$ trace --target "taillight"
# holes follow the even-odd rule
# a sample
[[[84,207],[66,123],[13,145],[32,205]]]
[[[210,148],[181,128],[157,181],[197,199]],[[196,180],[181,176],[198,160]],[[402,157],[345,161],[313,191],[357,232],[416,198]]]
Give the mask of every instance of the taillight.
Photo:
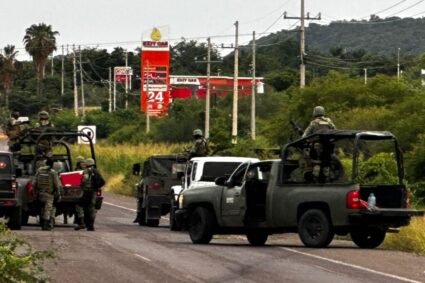
[[[25,187],[26,191],[28,196],[33,197],[33,185],[31,180],[29,181],[28,181]]]
[[[161,186],[160,182],[156,181],[149,183],[148,186],[149,189],[159,189]]]
[[[405,193],[405,208],[410,208],[410,190],[409,192],[406,188]]]
[[[358,190],[351,190],[353,191],[349,191],[346,196],[346,207],[349,209],[356,209],[365,208],[367,204],[368,203],[360,199],[359,194],[360,191]]]
[[[14,193],[15,191],[16,193],[18,185],[16,181],[16,180],[13,179],[11,182],[11,189]]]
[[[96,191],[96,196],[100,197],[101,195],[102,197],[102,192],[103,191],[100,190]]]

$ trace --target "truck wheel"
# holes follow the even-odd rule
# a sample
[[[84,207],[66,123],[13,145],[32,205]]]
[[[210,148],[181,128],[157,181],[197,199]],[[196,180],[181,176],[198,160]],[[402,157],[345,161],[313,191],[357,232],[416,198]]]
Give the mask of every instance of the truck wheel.
[[[299,221],[298,226],[298,233],[301,240],[305,246],[310,247],[316,248],[320,248],[328,246],[334,237],[334,233],[332,225],[328,217],[322,210],[316,209],[310,209],[303,213]]]
[[[146,215],[145,210],[143,207],[137,214],[137,221],[140,226],[146,225]]]
[[[11,229],[15,230],[19,230],[21,229],[22,221],[22,207],[20,206],[18,206],[13,208],[11,213],[9,217],[8,227]]]
[[[175,215],[174,201],[172,200],[171,200],[170,217],[169,215],[170,230],[173,231],[180,231],[181,229],[181,228],[178,224]]]
[[[260,230],[249,230],[251,231],[247,231],[246,236],[248,240],[249,243],[254,246],[263,246],[266,242],[268,238],[268,234],[266,231]]]
[[[194,244],[208,244],[211,240],[213,236],[214,228],[214,217],[211,211],[204,207],[198,207],[189,215],[189,234],[191,239]]]
[[[24,225],[28,225],[29,219],[30,216],[28,212],[24,211],[22,211],[22,219],[21,224]]]
[[[150,227],[158,227],[159,225],[160,220],[158,219],[150,219],[146,221],[146,225]]]
[[[351,236],[352,240],[358,247],[366,249],[372,249],[378,247],[384,240],[386,235],[386,231],[384,230],[379,229],[379,228],[372,227],[370,228],[362,228],[351,231]]]

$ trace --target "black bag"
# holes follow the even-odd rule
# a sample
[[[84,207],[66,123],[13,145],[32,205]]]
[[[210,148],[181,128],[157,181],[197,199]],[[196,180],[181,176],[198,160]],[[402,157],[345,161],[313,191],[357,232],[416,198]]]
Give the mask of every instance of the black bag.
[[[105,184],[106,183],[104,179],[100,173],[97,169],[93,168],[92,171],[92,186],[95,191],[99,191],[101,187],[103,187]]]

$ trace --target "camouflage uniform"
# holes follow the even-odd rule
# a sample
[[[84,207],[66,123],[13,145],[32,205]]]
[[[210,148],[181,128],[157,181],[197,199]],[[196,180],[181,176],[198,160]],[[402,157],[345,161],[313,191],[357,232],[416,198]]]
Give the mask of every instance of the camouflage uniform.
[[[80,230],[86,228],[87,223],[87,231],[94,231],[94,225],[96,213],[95,205],[96,199],[96,192],[92,184],[92,179],[93,173],[96,169],[93,167],[95,164],[93,159],[90,158],[86,160],[82,164],[85,168],[83,172],[82,184],[81,185],[83,189],[83,195],[80,200],[76,207],[76,212],[78,220],[78,226],[75,227],[75,230]]]
[[[195,140],[189,152],[190,156],[190,158],[195,157],[201,157],[206,156],[210,153],[209,152],[208,144],[206,140],[203,136],[201,129],[197,129],[193,131],[193,136]]]
[[[51,168],[53,163],[51,160],[47,160],[45,166],[39,168],[35,176],[34,187],[34,192],[37,200],[42,203],[41,214],[41,222],[43,230],[52,230],[56,211],[54,204],[55,199],[60,202],[60,196],[62,189],[58,176],[55,170]]]
[[[19,142],[19,136],[24,129],[24,124],[23,126],[22,122],[18,121],[19,116],[20,116],[19,112],[13,112],[7,124],[6,131],[6,133],[9,139],[8,144],[10,151],[15,152],[20,150],[16,148],[16,144]]]
[[[50,128],[54,128],[54,124],[50,122],[49,117],[49,113],[45,111],[41,111],[40,113],[39,111],[39,122],[36,123],[35,126],[36,129],[40,130],[40,132],[44,132],[46,129]],[[47,156],[51,153],[52,149],[52,139],[51,137],[47,138],[48,137],[40,139],[36,149],[38,154],[41,155]]]
[[[325,115],[325,111],[323,107],[321,106],[317,106],[316,108],[315,106],[313,113],[314,119],[309,125],[304,132],[303,136],[301,137],[305,137],[310,135],[322,129],[336,129],[335,125],[334,124],[331,119],[324,116]]]

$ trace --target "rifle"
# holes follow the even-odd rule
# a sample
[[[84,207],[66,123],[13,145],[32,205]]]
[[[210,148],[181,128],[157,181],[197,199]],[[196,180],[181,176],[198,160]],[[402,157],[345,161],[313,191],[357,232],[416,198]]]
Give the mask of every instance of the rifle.
[[[291,119],[290,118],[290,123],[295,131],[301,136],[302,136],[304,132],[301,128],[296,122]]]

